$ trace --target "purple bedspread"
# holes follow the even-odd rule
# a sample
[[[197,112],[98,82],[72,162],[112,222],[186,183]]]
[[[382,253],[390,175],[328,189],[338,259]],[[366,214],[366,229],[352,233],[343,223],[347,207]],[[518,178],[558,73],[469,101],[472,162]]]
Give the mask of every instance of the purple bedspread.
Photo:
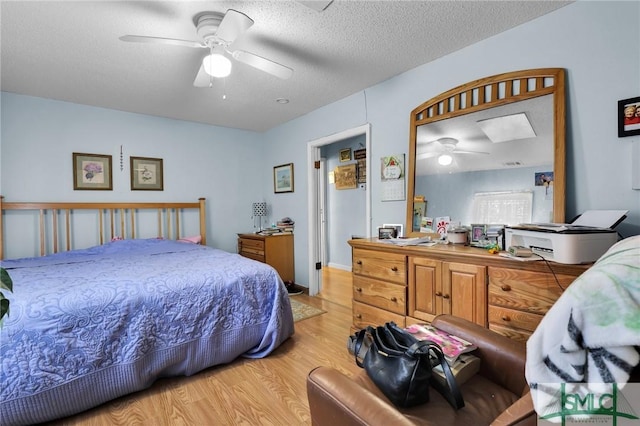
[[[230,253],[204,246],[165,240],[150,239],[116,241],[101,246],[43,257],[2,261],[1,266],[8,270],[14,282],[14,292],[6,294],[11,302],[11,310],[0,332],[0,423],[4,425],[32,424],[70,415],[87,409],[119,396],[149,387],[157,378],[178,375],[191,375],[210,366],[229,362],[240,356],[258,358],[267,355],[294,333],[293,319],[287,292],[277,272],[270,266]]]

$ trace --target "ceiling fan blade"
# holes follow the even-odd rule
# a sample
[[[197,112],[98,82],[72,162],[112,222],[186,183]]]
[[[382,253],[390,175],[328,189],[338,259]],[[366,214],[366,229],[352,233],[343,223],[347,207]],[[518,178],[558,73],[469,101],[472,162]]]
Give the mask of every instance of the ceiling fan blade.
[[[229,9],[222,20],[215,34],[217,38],[229,44],[230,44],[241,34],[250,28],[254,23],[254,21],[246,15],[233,9]]]
[[[144,36],[132,35],[125,35],[118,38],[121,40],[127,42],[136,42],[156,44],[163,44],[179,46],[197,48],[206,48],[207,46],[201,42],[185,40],[165,38]]]
[[[291,77],[293,73],[293,69],[249,52],[238,50],[231,52],[234,59],[273,75],[282,79],[287,79]]]
[[[193,83],[194,87],[205,87],[207,88],[212,87],[213,78],[208,74],[206,73],[204,69],[204,65],[201,64],[198,72]]]
[[[451,152],[454,154],[476,154],[487,155],[490,153],[488,152],[471,151],[467,151],[457,150],[457,149]]]

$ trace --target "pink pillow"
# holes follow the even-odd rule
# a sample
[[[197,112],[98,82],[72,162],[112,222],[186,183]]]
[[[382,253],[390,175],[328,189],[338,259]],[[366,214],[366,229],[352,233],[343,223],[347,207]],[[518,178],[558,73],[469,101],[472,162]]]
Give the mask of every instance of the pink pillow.
[[[196,236],[187,237],[179,239],[176,241],[188,243],[199,244],[201,243],[202,238],[200,235],[196,235]]]

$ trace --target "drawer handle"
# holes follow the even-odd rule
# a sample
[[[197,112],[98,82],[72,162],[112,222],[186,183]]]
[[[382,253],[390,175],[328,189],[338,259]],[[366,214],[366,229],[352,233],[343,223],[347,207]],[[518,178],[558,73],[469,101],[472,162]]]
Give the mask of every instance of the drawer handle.
[[[398,270],[399,269],[395,266],[390,269],[394,272],[397,272]]]
[[[361,314],[357,314],[354,316],[358,319],[361,319],[362,317],[362,315]]]
[[[390,300],[392,302],[397,302],[397,298],[395,297],[391,297]]]
[[[362,265],[362,260],[358,260],[357,259],[356,264],[361,265]]]
[[[355,292],[362,292],[362,288],[357,287],[355,290],[357,291]]]
[[[505,284],[506,285],[502,285],[501,288],[504,291],[510,291],[511,289],[511,287],[510,286]]]
[[[509,322],[510,320],[510,318],[509,317],[505,315],[505,316],[502,317],[502,320],[506,322]]]
[[[439,291],[438,290],[435,294],[435,296],[440,297],[442,296],[442,293]]]
[[[450,295],[448,294],[446,294],[444,295],[443,296],[444,299],[449,299],[450,297]]]

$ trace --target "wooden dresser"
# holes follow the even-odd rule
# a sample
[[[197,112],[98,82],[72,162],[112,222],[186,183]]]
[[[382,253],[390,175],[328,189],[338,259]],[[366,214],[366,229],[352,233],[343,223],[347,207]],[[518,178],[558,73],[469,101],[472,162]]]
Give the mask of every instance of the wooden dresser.
[[[518,261],[491,254],[483,249],[454,245],[439,245],[432,247],[399,247],[373,239],[350,239],[353,255],[353,329],[359,329],[369,325],[380,325],[387,321],[393,321],[403,326],[413,323],[430,321],[437,315],[446,313],[461,317],[517,340],[526,340],[536,327],[544,315],[566,287],[591,265],[570,265],[541,261]]]
[[[295,283],[294,266],[294,243],[293,234],[285,234],[266,236],[253,233],[248,233],[244,234],[238,234],[238,254],[270,265],[276,269],[284,283]]]

